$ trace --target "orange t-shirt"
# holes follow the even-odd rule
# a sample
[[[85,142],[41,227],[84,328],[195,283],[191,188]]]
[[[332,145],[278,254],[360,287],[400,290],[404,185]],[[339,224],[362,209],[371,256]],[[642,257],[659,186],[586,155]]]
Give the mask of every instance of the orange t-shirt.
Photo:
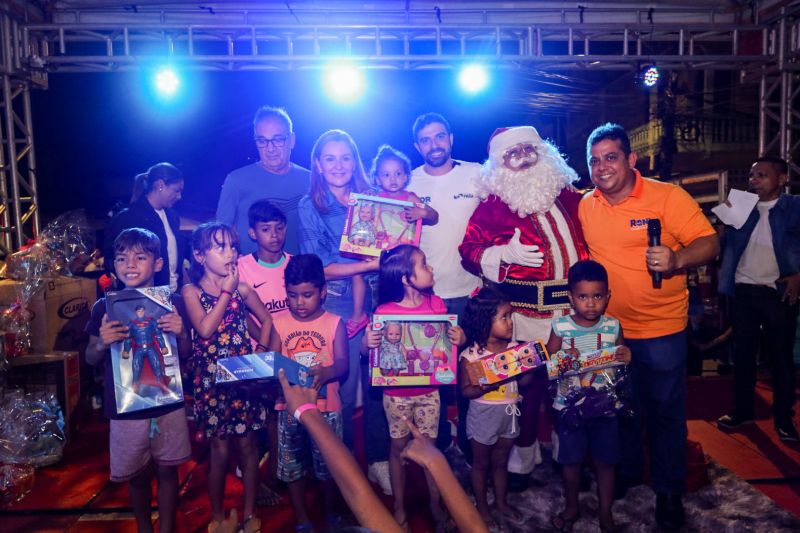
[[[698,238],[716,234],[695,200],[684,190],[673,184],[642,178],[637,170],[636,181],[631,194],[620,204],[610,205],[598,189],[587,193],[579,204],[579,217],[592,258],[602,264],[608,272],[611,297],[607,314],[620,320],[626,338],[653,338],[681,332],[687,326],[688,294],[685,272],[679,271],[663,278],[661,289],[653,289],[651,273],[647,270],[645,251],[648,246],[647,223],[650,218],[659,218],[662,226],[661,243],[675,251],[682,249]]]
[[[319,364],[325,367],[334,365],[334,341],[340,317],[327,311],[319,317],[311,321],[300,321],[295,319],[290,312],[274,316],[273,325],[280,338],[282,354],[305,366],[311,366]],[[338,379],[327,383],[326,392],[326,398],[317,398],[317,406],[321,412],[336,412],[341,410]],[[282,400],[276,403],[276,410],[286,409]]]

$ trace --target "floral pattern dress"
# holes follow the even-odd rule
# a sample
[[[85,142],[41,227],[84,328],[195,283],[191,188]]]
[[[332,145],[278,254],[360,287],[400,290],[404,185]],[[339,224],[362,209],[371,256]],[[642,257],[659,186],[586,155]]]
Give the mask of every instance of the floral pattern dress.
[[[240,384],[228,384],[215,386],[216,362],[220,358],[251,353],[251,339],[246,326],[247,311],[243,300],[237,289],[232,295],[215,334],[208,338],[195,335],[192,354],[194,373],[193,382],[197,431],[196,438],[224,437],[229,435],[242,436],[248,432],[262,429],[266,420],[266,408],[251,386]],[[219,298],[201,291],[200,301],[206,313],[210,312]]]
[[[400,343],[393,344],[384,338],[382,338],[379,350],[379,368],[387,370],[408,370],[408,363],[403,354]]]

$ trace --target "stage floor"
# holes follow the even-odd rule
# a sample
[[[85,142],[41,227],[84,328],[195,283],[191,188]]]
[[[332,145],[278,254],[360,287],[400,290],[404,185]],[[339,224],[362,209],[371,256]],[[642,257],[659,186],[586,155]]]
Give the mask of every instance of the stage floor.
[[[34,490],[23,500],[0,512],[3,531],[72,532],[101,532],[126,533],[135,531],[135,524],[128,506],[126,486],[108,482],[107,424],[96,411],[85,411],[60,464],[38,470]],[[770,417],[771,387],[766,376],[758,381],[757,422],[737,432],[723,432],[716,428],[715,420],[729,408],[731,377],[707,376],[688,380],[689,438],[701,442],[705,452],[719,464],[732,471],[796,516],[800,516],[800,446],[784,444],[777,439]],[[204,448],[197,447],[192,461],[180,467],[181,490],[178,523],[180,532],[204,532],[209,519],[205,481]],[[293,532],[293,515],[285,491],[280,506],[259,508],[264,531]],[[432,523],[426,508],[425,491],[409,491],[412,530],[416,532],[432,531]],[[241,506],[241,485],[230,473],[226,494],[226,508]],[[313,504],[321,496],[311,489],[308,495],[310,509],[318,511],[321,506]],[[424,484],[422,475],[412,475],[411,482]],[[391,498],[382,497],[387,507],[391,509]],[[357,450],[357,456],[363,458],[362,450]]]

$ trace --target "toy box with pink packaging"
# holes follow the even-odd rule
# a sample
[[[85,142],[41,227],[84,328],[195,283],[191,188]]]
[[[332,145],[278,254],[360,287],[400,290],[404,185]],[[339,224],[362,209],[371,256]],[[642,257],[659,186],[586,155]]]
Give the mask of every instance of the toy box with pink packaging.
[[[370,257],[379,257],[382,251],[391,249],[402,244],[419,245],[422,221],[408,222],[404,216],[405,208],[416,207],[413,202],[397,200],[355,193],[351,193],[343,232],[340,242],[340,250],[347,255]]]
[[[382,333],[380,346],[370,353],[370,381],[373,386],[434,386],[455,384],[457,373],[457,347],[451,344],[447,336],[447,328],[458,325],[456,314],[432,315],[415,315],[375,314],[372,320],[371,328]]]

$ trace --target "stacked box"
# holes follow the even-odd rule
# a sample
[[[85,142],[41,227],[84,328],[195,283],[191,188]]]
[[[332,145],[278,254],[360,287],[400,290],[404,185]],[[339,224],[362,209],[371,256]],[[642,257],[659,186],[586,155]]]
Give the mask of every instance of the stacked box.
[[[96,281],[89,278],[60,276],[56,278],[46,279],[43,287],[32,298],[28,308],[33,316],[31,324],[31,352],[36,353],[47,353],[56,350],[72,350],[77,346],[85,343],[88,337],[84,330],[92,307],[96,299]],[[5,279],[0,281],[0,308],[8,308],[16,301],[22,282]]]
[[[34,393],[43,392],[55,395],[61,406],[68,426],[80,399],[80,384],[79,361],[78,353],[73,351],[55,352],[43,354],[30,354],[25,356],[10,359],[11,368],[8,375],[9,385],[23,388],[27,392]]]

